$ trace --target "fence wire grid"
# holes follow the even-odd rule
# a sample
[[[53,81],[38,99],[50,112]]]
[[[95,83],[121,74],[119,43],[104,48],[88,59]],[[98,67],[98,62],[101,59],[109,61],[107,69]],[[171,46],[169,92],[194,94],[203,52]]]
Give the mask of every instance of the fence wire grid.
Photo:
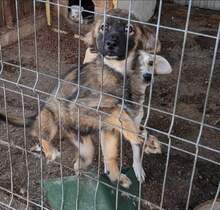
[[[102,119],[101,114],[98,120],[99,126],[98,142],[95,148],[97,155],[97,173],[95,177],[86,171],[81,174],[89,179],[97,182],[94,197],[94,206],[90,209],[96,209],[98,186],[102,184],[116,190],[115,205],[115,210],[119,209],[120,203],[118,199],[119,193],[124,193],[137,201],[137,209],[156,209],[160,210],[171,209],[168,204],[164,204],[166,197],[168,183],[170,183],[169,170],[170,163],[173,152],[184,155],[190,159],[192,167],[190,168],[186,177],[188,184],[185,190],[185,201],[181,207],[177,205],[174,209],[192,209],[192,206],[199,203],[191,203],[195,177],[197,172],[198,161],[210,164],[218,170],[220,166],[220,149],[211,146],[211,143],[203,145],[202,141],[205,129],[211,131],[217,139],[220,134],[220,128],[217,123],[215,124],[207,122],[206,118],[210,92],[215,71],[220,71],[216,66],[216,60],[218,59],[220,34],[220,23],[216,34],[210,34],[203,32],[192,31],[189,28],[193,0],[188,0],[186,19],[184,19],[184,28],[178,28],[167,26],[161,24],[161,15],[163,8],[164,1],[160,0],[157,15],[157,20],[155,23],[132,20],[131,15],[134,0],[130,0],[128,8],[129,14],[127,19],[120,17],[112,17],[128,21],[128,25],[137,22],[147,27],[151,27],[155,29],[156,43],[160,40],[160,30],[166,30],[169,32],[181,33],[183,37],[180,48],[181,52],[178,66],[173,70],[178,72],[175,84],[172,107],[170,111],[156,107],[152,104],[154,87],[154,83],[151,84],[147,93],[148,103],[138,105],[144,107],[146,114],[142,124],[149,132],[154,134],[158,137],[163,149],[163,167],[161,170],[164,177],[155,185],[155,189],[158,193],[157,199],[151,199],[151,196],[146,195],[145,191],[151,181],[150,176],[145,165],[152,159],[146,159],[146,155],[142,152],[141,156],[146,174],[146,178],[145,183],[140,183],[138,195],[128,193],[120,188],[118,182],[115,187],[99,180],[102,172],[101,137],[101,132],[102,125],[106,123]],[[37,113],[40,113],[47,97],[58,97],[58,92],[61,84],[67,82],[62,78],[63,73],[62,69],[61,56],[62,51],[61,46],[62,29],[61,24],[61,9],[70,9],[70,6],[64,5],[59,1],[33,0],[33,39],[34,57],[32,66],[23,65],[24,59],[22,52],[22,42],[20,29],[19,4],[20,1],[15,0],[17,43],[17,62],[13,62],[9,59],[5,59],[5,51],[8,47],[0,47],[0,87],[2,99],[1,102],[1,110],[6,114],[6,123],[1,122],[1,133],[0,138],[1,152],[6,160],[1,160],[2,164],[7,162],[8,174],[4,173],[5,168],[0,165],[1,170],[0,177],[4,178],[6,184],[0,183],[0,191],[7,194],[7,199],[0,195],[0,207],[3,209],[38,209],[51,210],[46,201],[43,190],[43,185],[44,179],[54,177],[58,178],[57,174],[63,184],[63,176],[75,174],[74,169],[63,160],[63,154],[66,154],[62,143],[61,120],[59,119],[59,128],[58,135],[59,141],[58,145],[61,156],[52,163],[53,167],[47,164],[42,151],[37,153],[32,150],[33,143],[29,143],[28,129],[24,124],[24,128],[15,128],[8,123],[8,113],[13,112],[9,107],[13,105],[9,100],[11,98],[16,101],[15,105],[16,107],[16,112],[18,107],[21,113],[15,113],[22,116],[24,123],[27,115],[33,110],[26,110],[28,103],[34,101]],[[201,119],[197,120],[183,115],[178,114],[178,101],[181,89],[181,82],[186,51],[187,40],[189,36],[193,36],[212,40],[214,44],[211,63],[206,84],[206,88],[201,113]],[[36,9],[37,4],[49,2],[50,6],[56,8],[57,33],[56,36],[56,58],[53,58],[56,68],[55,74],[46,73],[40,66],[40,50],[38,46],[37,14]],[[193,140],[173,131],[178,120],[196,127],[198,131],[196,136]],[[169,118],[169,125],[167,131],[151,125],[150,120],[152,113],[160,114]],[[80,73],[81,59],[85,51],[82,47],[81,38],[81,21],[78,21],[78,35],[76,59],[78,68],[78,73]],[[219,197],[220,186],[219,177],[215,177],[215,185],[214,192],[209,196],[209,200],[212,199],[211,210],[214,210]],[[77,104],[78,106],[78,127],[80,127],[79,117],[80,113],[80,107],[88,109],[94,112],[99,112],[104,115],[108,115],[108,113],[101,112],[98,105],[97,109],[78,103],[76,96],[76,100],[72,101],[65,98],[59,98],[59,100]],[[20,166],[15,166],[15,151],[21,155],[23,171],[26,175],[20,173],[20,181],[15,175]],[[39,86],[43,78],[47,81],[53,81],[57,88],[55,91],[43,90]],[[123,160],[125,150],[123,137],[121,131],[120,140],[120,165],[119,167],[121,172],[125,160]],[[94,13],[95,16],[104,16],[104,20],[111,15],[107,14],[107,0],[105,0],[103,13],[85,10],[79,11]],[[16,70],[16,80],[3,76],[9,67]],[[78,176],[77,187],[76,206],[71,209],[79,209],[80,183],[80,176]],[[32,196],[33,173],[38,174],[34,181],[38,184],[37,196]],[[24,75],[29,75],[34,78],[30,84],[26,84]],[[38,162],[34,173],[32,163],[30,160],[32,156]],[[62,185],[62,200],[60,209],[64,208],[64,190]],[[122,110],[126,101],[124,88],[122,100]],[[127,33],[126,50],[128,56],[129,33]],[[123,88],[125,87],[126,79],[126,70],[124,71]],[[100,90],[100,103],[103,95],[110,95]],[[22,207],[16,207],[15,201],[22,202]],[[139,134],[144,140],[144,145],[147,141],[147,136]],[[81,85],[79,80],[75,85],[79,87],[88,88]],[[22,142],[16,144],[16,138],[22,138]],[[77,138],[80,143],[80,133],[78,128]],[[19,130],[18,136],[12,136],[16,130]],[[162,166],[155,155],[155,162]],[[127,70],[127,59],[124,66]],[[134,100],[128,102],[138,104]],[[41,133],[39,129],[39,139],[41,139]],[[201,202],[207,200],[203,196]],[[57,114],[60,116],[60,106]],[[41,127],[41,120],[39,120],[39,128]],[[175,186],[175,179],[171,184]],[[154,56],[156,56],[156,50],[154,50]],[[97,90],[90,90],[97,93]],[[162,48],[163,50],[163,43],[161,40]],[[162,141],[159,136],[163,136]],[[81,6],[81,0],[78,5]],[[57,173],[53,174],[56,169]],[[111,95],[111,97],[118,97]],[[183,143],[185,147],[181,146]]]

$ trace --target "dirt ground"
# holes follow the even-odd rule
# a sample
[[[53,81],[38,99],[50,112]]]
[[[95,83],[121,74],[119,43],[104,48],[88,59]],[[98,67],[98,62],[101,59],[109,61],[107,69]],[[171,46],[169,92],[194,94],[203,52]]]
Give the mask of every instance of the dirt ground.
[[[214,198],[220,179],[220,123],[216,123],[220,117],[220,95],[219,91],[220,77],[220,51],[218,47],[205,118],[205,124],[211,125],[203,127],[197,152],[198,159],[193,156],[196,152],[195,144],[198,138],[201,126],[193,121],[201,121],[214,52],[215,44],[215,39],[188,34],[184,56],[178,96],[176,114],[191,120],[191,121],[176,116],[171,134],[171,145],[164,198],[163,208],[171,210],[185,210],[194,161],[197,160],[189,205],[190,210],[202,202]],[[142,187],[143,198],[159,206],[161,201],[161,196],[168,151],[167,144],[169,140],[165,134],[169,131],[171,116],[167,112],[172,114],[183,43],[184,33],[161,28],[159,34],[162,45],[162,55],[168,60],[173,68],[173,74],[164,76],[157,76],[155,80],[151,104],[153,108],[150,114],[148,125],[150,132],[156,135],[163,144],[162,148],[163,152],[161,155],[145,155],[143,163],[146,174],[146,180]],[[25,148],[29,150],[37,143],[37,139],[32,138],[27,129],[25,145],[24,130],[10,125],[8,139],[5,124],[0,122],[0,141],[9,142],[13,145],[10,149],[12,161],[13,185],[13,192],[26,198],[28,190],[30,200],[36,203],[40,203],[40,187],[41,167],[39,155],[24,152],[19,148]],[[42,92],[51,93],[58,80],[48,77],[48,75],[57,78],[58,67],[57,60],[57,33],[46,26],[37,32],[38,52],[38,68],[41,73],[36,88],[42,91],[39,98],[44,99],[48,96]],[[220,17],[217,12],[202,9],[192,8],[189,26],[190,31],[216,36]],[[78,48],[79,42],[70,34],[61,34],[61,63],[60,67],[62,76],[73,64],[77,64]],[[184,29],[187,11],[187,7],[170,4],[165,4],[162,9],[161,25],[175,28]],[[7,146],[0,143],[0,189],[3,193],[2,187],[9,190],[11,189],[9,150]],[[33,35],[21,40],[21,60],[22,66],[28,69],[36,70],[34,40]],[[63,142],[62,147],[63,176],[74,175],[73,169],[74,148],[67,143]],[[8,112],[18,114],[22,114],[22,99],[20,95],[6,90]],[[3,60],[10,63],[19,64],[17,43],[2,49]],[[54,163],[47,164],[43,158],[43,180],[60,176],[60,168],[58,164]],[[9,65],[4,65],[2,78],[12,81],[17,81],[20,69]],[[35,85],[36,73],[23,69],[20,82],[31,88]],[[37,100],[29,97],[24,97],[25,111],[26,116],[37,111]],[[131,147],[125,143],[123,147],[123,165],[132,165]],[[4,110],[3,88],[0,88],[0,109]],[[80,56],[82,61],[85,51],[85,46],[80,42],[81,47]],[[23,93],[37,97],[31,90],[24,88]],[[6,87],[19,92],[15,85],[5,83]],[[151,208],[143,202],[142,209],[146,210]],[[92,166],[97,169],[97,156]],[[22,200],[15,197],[16,202],[26,203]],[[39,209],[34,205],[30,204],[30,209]],[[157,16],[150,21],[157,23]],[[5,202],[4,196],[0,196],[0,201]],[[28,158],[28,163],[24,162],[26,154]],[[148,104],[148,91],[147,91],[146,104]],[[216,126],[216,130],[209,126]],[[26,184],[29,177],[29,186]],[[45,200],[44,206],[48,206]],[[4,194],[8,198],[8,194]]]

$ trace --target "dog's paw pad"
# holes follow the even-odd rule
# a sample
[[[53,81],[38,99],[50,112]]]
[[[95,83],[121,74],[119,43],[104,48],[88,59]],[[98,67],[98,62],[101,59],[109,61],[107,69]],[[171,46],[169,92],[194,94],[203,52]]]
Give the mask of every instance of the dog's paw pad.
[[[129,188],[132,183],[131,181],[126,175],[122,174],[121,173],[119,183],[122,187],[127,188]]]

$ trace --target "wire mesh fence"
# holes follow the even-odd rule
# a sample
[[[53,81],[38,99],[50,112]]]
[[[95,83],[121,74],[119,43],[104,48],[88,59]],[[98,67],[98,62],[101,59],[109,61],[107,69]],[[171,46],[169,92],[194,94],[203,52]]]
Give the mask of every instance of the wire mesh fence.
[[[103,13],[79,9],[79,13],[86,12],[102,18],[105,26],[107,18],[112,17],[115,21],[122,20],[127,22],[128,28],[133,24],[137,23],[145,27],[151,27],[156,30],[153,56],[155,64],[157,46],[162,30],[181,34],[182,38],[179,44],[180,53],[177,59],[177,64],[174,68],[176,73],[174,84],[171,88],[173,94],[169,109],[164,109],[160,106],[155,106],[154,99],[155,95],[154,90],[158,86],[154,82],[154,74],[146,92],[147,102],[141,103],[126,98],[127,91],[126,87],[129,68],[128,51],[130,41],[129,29],[126,33],[125,60],[122,73],[122,93],[120,97],[105,90],[101,83],[99,90],[85,86],[78,76],[75,83],[63,79],[64,74],[69,66],[64,69],[62,60],[66,53],[64,49],[73,38],[70,36],[67,44],[63,44],[61,9],[71,9],[71,7],[63,4],[59,1],[33,0],[33,25],[34,33],[31,39],[26,41],[31,48],[25,53],[24,42],[20,37],[19,1],[15,0],[17,46],[11,49],[14,53],[16,62],[9,59],[8,47],[0,47],[0,65],[1,110],[5,115],[5,124],[1,122],[1,133],[0,137],[1,153],[1,176],[3,180],[0,184],[0,191],[6,193],[0,200],[0,205],[4,209],[52,209],[47,203],[43,190],[44,180],[50,178],[59,177],[61,182],[61,198],[60,209],[65,209],[64,199],[65,195],[64,184],[64,176],[76,175],[71,154],[75,153],[80,160],[81,148],[81,128],[83,124],[80,119],[82,109],[95,114],[98,127],[94,143],[97,156],[93,165],[96,170],[95,177],[85,170],[78,174],[75,201],[75,206],[71,209],[80,209],[80,184],[82,176],[96,182],[92,209],[97,209],[98,193],[99,186],[103,185],[115,190],[115,196],[114,209],[119,209],[120,205],[119,195],[124,193],[128,197],[135,199],[135,209],[190,209],[199,203],[192,200],[196,193],[201,193],[201,189],[206,187],[202,179],[198,181],[200,175],[198,171],[200,164],[211,164],[204,170],[210,170],[212,186],[207,198],[201,195],[200,202],[213,198],[211,209],[214,209],[219,196],[220,184],[219,180],[220,170],[220,146],[219,142],[220,135],[218,102],[216,102],[214,118],[216,123],[207,119],[207,111],[210,111],[210,97],[214,82],[218,81],[220,26],[219,22],[215,33],[210,34],[205,31],[194,31],[190,25],[192,13],[192,0],[188,1],[186,16],[182,23],[183,27],[176,27],[163,25],[161,17],[164,7],[164,2],[160,0],[159,3],[156,21],[152,22],[145,22],[133,19],[132,12],[133,0],[128,1],[128,18],[111,15],[107,11],[107,0],[104,5]],[[183,114],[178,110],[183,108],[178,108],[181,89],[181,82],[185,76],[184,60],[187,56],[192,57],[194,55],[188,55],[187,42],[190,36],[202,38],[202,40],[212,40],[212,47],[209,53],[209,68],[205,73],[201,73],[200,77],[207,83],[202,87],[194,87],[191,82],[192,89],[203,89],[202,101],[198,102],[201,106],[199,117],[194,117],[193,113]],[[138,194],[130,193],[120,187],[120,179],[123,166],[128,159],[135,159],[135,149],[131,150],[130,145],[125,145],[123,135],[124,129],[123,122],[123,113],[128,103],[144,108],[146,112],[139,126],[147,130],[147,133],[135,133],[143,141],[142,149],[138,155],[146,173],[145,183],[138,182]],[[57,146],[60,156],[49,164],[41,148],[36,154],[36,147],[27,127],[28,116],[34,109],[38,118],[38,131],[36,135],[39,140],[43,139],[42,131],[42,111],[48,103],[48,98],[56,98],[57,103],[56,115],[58,116]],[[102,162],[103,142],[105,137],[102,132],[104,127],[110,127],[120,131],[118,140],[119,150],[119,169],[120,173],[118,181],[114,186],[99,179],[104,169],[106,173],[106,163]],[[41,32],[37,31],[36,22],[37,17],[36,12],[37,4],[47,4],[56,9],[56,19],[57,33],[51,37],[38,36]],[[74,105],[76,109],[75,113],[76,117],[75,145],[79,150],[63,145],[63,124],[62,111],[64,103]],[[161,176],[158,183],[150,184],[152,176],[157,176],[157,172],[152,175],[148,174],[149,167],[145,167],[152,160],[145,158],[144,149],[149,137],[148,132],[158,136],[160,143],[164,149],[162,159],[155,156],[151,165],[160,171]],[[117,118],[121,125],[113,125],[103,119],[111,114],[101,108],[104,97],[116,99],[121,102]],[[75,70],[81,75],[82,58],[85,52],[85,46],[81,38],[81,14],[78,23],[78,39],[73,46],[75,51],[71,52],[71,56],[75,56]],[[80,102],[80,90],[88,90],[92,94],[97,95],[95,108]],[[68,84],[77,91],[74,98],[62,97],[60,90],[63,84]],[[43,45],[38,43],[44,39],[56,47],[45,50],[51,53],[51,59],[45,58],[41,55]],[[8,120],[12,113],[21,116],[23,124],[20,128],[14,128]],[[172,204],[178,189],[180,194],[184,193],[183,200],[179,203]],[[166,129],[155,124],[162,120],[156,116],[164,115],[167,125]],[[25,59],[31,51],[31,64],[25,64]],[[187,124],[186,131],[177,128],[177,124]],[[174,180],[169,174],[170,169],[178,173]],[[181,182],[177,178],[182,176],[185,181],[182,191]],[[175,158],[179,155],[183,160],[180,164]],[[150,190],[153,196],[154,190],[157,196],[152,198],[149,194]],[[15,202],[22,202],[22,207],[16,206]],[[157,119],[152,126],[152,117]],[[173,159],[177,161],[176,165],[172,165]],[[178,171],[187,170],[183,175]],[[102,82],[104,76],[102,66]],[[176,190],[174,185],[180,185]],[[189,73],[188,80],[192,79]],[[82,4],[79,0],[79,8]],[[52,65],[46,65],[49,61]],[[188,136],[188,132],[194,133]],[[180,165],[186,162],[186,166]],[[55,49],[57,53],[51,52]],[[105,62],[103,57],[103,67]],[[216,95],[217,100],[220,95]],[[199,192],[194,188],[199,188]]]

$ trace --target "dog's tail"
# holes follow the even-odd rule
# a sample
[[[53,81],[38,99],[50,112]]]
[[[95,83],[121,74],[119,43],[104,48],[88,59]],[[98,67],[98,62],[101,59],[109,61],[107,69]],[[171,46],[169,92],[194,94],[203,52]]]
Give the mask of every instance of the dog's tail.
[[[1,112],[0,113],[0,120],[5,121],[3,122],[9,121],[7,122],[18,127],[23,127],[25,125],[27,127],[31,127],[31,126],[35,120],[37,115],[38,114],[35,114],[26,118],[25,119],[24,121],[23,117],[18,117],[11,115],[8,114],[7,117],[7,119],[5,113]]]

